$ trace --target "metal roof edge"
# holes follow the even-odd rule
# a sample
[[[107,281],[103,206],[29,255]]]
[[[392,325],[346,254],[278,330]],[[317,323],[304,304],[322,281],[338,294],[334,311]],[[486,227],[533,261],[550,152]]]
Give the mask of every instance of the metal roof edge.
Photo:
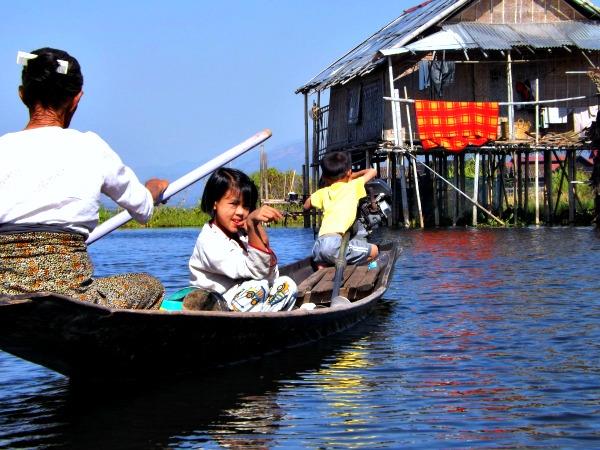
[[[460,0],[455,2],[450,6],[438,14],[421,26],[417,28],[407,36],[399,41],[398,46],[402,46],[417,36],[425,30],[444,19],[469,2],[474,0]],[[317,78],[322,73],[331,67],[351,53],[377,34],[389,27],[408,13],[406,9],[402,14],[390,22],[354,47],[332,63],[323,69],[306,83],[295,91],[296,94],[301,93],[310,93],[313,89],[315,87],[322,83],[311,85],[311,82]],[[373,61],[371,64],[375,66],[379,65],[382,61]],[[379,53],[375,52],[374,57]]]
[[[403,14],[397,17],[378,30],[372,34],[367,38],[345,53],[345,54],[338,58],[320,71],[314,76],[306,83],[295,91],[295,94],[305,91],[302,89],[308,87],[312,81],[329,68],[333,66],[338,62],[354,51],[363,44],[376,35],[384,30],[389,27],[398,20],[398,19],[406,14],[404,10]],[[313,88],[309,87],[308,92]]]
[[[572,2],[573,3],[577,5],[591,13],[596,17],[600,19],[600,7],[599,7],[595,5],[591,2],[586,0],[571,0]]]

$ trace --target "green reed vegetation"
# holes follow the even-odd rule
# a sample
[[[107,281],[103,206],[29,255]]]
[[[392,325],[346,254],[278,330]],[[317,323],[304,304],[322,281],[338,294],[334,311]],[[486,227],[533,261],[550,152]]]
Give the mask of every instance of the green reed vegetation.
[[[175,206],[161,205],[155,209],[153,216],[148,223],[144,225],[132,220],[123,226],[125,228],[160,228],[183,227],[200,227],[209,220],[209,216],[201,211],[198,207],[187,208],[179,206]],[[121,210],[112,210],[101,206],[100,213],[100,223],[117,214]]]

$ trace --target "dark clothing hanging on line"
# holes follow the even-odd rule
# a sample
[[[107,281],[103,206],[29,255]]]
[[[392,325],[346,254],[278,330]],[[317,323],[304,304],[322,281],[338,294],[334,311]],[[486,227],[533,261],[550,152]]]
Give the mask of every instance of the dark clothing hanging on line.
[[[455,70],[455,63],[441,60],[430,61],[426,60],[421,60],[418,65],[419,75],[419,90],[423,90],[428,88],[431,86],[433,90],[434,98],[442,98],[444,87],[445,87],[454,82]]]

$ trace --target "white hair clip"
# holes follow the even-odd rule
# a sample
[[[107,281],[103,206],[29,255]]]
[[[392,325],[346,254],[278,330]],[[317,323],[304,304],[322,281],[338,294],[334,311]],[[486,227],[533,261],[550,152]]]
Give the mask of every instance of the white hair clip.
[[[38,55],[22,51],[18,51],[17,54],[17,61],[16,59],[17,64],[21,65],[26,66],[27,64],[30,59],[34,59],[38,57]]]
[[[29,60],[34,59],[38,57],[38,55],[21,51],[17,51],[17,58],[16,62],[21,65],[26,66]],[[57,59],[58,66],[55,72],[62,74],[67,74],[69,65],[68,61]]]
[[[57,59],[57,61],[59,65],[56,70],[58,73],[66,75],[68,71],[68,65],[69,65],[68,61]]]

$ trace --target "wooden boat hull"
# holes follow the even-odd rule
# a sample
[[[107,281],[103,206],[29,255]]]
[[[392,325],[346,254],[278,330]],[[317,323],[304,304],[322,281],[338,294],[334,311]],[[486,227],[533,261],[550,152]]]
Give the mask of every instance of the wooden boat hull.
[[[0,349],[68,376],[88,380],[100,380],[110,378],[148,377],[160,373],[181,373],[239,362],[315,341],[348,328],[366,317],[387,288],[397,254],[396,246],[390,246],[384,250],[389,253],[390,261],[382,271],[374,288],[369,295],[348,305],[331,308],[318,308],[311,311],[300,309],[287,312],[249,313],[198,311],[164,312],[141,310],[116,310],[52,294],[38,294],[24,298],[0,298]],[[282,268],[281,272],[289,275],[306,276],[311,272],[307,259]]]

